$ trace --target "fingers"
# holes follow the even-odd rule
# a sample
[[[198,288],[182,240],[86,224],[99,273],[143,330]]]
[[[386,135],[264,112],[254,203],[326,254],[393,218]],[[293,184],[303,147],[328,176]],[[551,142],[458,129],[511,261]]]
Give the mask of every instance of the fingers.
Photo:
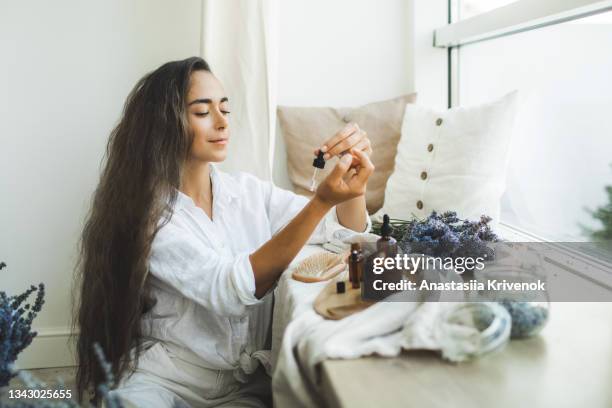
[[[355,123],[351,122],[346,125],[339,131],[329,140],[325,143],[322,149],[324,152],[328,152],[331,148],[353,133],[359,129]]]
[[[328,177],[330,180],[335,181],[340,180],[349,170],[351,165],[352,159],[352,154],[347,154],[341,157],[341,158],[331,172]]]
[[[352,150],[359,150],[364,152],[368,155],[371,155],[372,153],[371,143],[369,139],[366,137],[358,142],[355,146],[352,147]]]
[[[333,147],[327,150],[327,153],[322,157],[326,160],[332,157],[336,156],[352,148],[364,138],[365,134],[361,131],[357,131],[344,139],[339,143]]]
[[[356,123],[351,122],[346,125],[331,138],[325,142],[321,148],[315,150],[315,156],[321,149],[325,154],[336,145],[343,140],[355,132],[359,130],[359,128]],[[330,154],[326,160],[330,157],[334,156]]]
[[[359,167],[356,174],[355,174],[354,178],[361,183],[365,184],[370,176],[374,172],[375,168],[368,155],[364,152],[360,150],[353,150],[352,153],[354,155],[359,159],[360,163]]]

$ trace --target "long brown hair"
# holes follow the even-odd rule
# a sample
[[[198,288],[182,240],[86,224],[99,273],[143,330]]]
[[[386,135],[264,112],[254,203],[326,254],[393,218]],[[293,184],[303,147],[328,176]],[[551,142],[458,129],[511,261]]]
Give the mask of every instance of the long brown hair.
[[[79,331],[77,342],[77,388],[79,401],[93,387],[95,404],[101,399],[96,386],[106,379],[94,354],[93,343],[100,343],[116,379],[133,369],[141,353],[141,316],[154,305],[145,283],[148,271],[148,259],[153,238],[162,224],[160,219],[168,220],[179,189],[182,168],[189,152],[193,136],[189,128],[186,110],[186,96],[189,88],[191,73],[197,70],[211,71],[208,65],[202,58],[193,57],[184,60],[169,62],[143,77],[135,86],[126,100],[120,121],[112,131],[108,143],[102,172],[82,234],[74,293],[80,294],[80,299],[74,301],[73,328]]]

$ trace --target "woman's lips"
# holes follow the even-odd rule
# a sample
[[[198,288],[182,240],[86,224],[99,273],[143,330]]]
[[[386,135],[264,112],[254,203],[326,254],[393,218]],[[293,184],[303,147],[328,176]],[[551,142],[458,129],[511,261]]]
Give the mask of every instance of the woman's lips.
[[[211,143],[219,145],[226,145],[228,143],[228,139],[217,139],[213,140],[210,140],[209,143]]]

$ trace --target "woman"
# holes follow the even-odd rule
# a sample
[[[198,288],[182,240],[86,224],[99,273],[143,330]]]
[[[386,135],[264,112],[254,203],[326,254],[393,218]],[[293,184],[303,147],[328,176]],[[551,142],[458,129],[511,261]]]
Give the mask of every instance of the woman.
[[[113,394],[139,407],[265,406],[270,397],[269,379],[257,364],[265,359],[271,319],[273,285],[306,242],[323,243],[336,228],[346,227],[361,232],[370,228],[364,198],[367,180],[374,168],[368,156],[371,152],[369,139],[355,124],[345,127],[322,146],[326,158],[344,154],[329,176],[320,185],[310,201],[243,172],[232,177],[212,165],[225,159],[230,138],[228,124],[229,102],[222,87],[203,59],[194,57],[165,64],[140,80],[127,98],[122,118],[111,134],[106,161],[82,238],[80,261],[80,303],[74,318],[79,330],[77,387],[80,396],[104,379],[91,346],[99,342],[120,385]],[[96,389],[93,400],[101,399]]]

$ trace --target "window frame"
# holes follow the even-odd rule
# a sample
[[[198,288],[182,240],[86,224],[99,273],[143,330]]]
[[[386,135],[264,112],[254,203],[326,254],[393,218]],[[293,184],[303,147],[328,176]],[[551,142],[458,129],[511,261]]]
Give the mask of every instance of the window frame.
[[[449,24],[434,30],[434,47],[451,48],[483,41],[487,41],[501,37],[578,19],[612,10],[612,0],[540,0],[535,2],[531,0],[520,0],[487,12],[459,21],[452,21],[452,17],[458,15],[458,0],[449,0]]]
[[[448,12],[448,24],[433,31],[433,47],[447,49],[447,103],[449,108],[460,105],[460,85],[459,78],[461,46],[499,38],[583,18],[612,10],[612,0],[601,1],[595,0],[540,0],[536,3],[531,0],[520,0],[487,12],[459,21],[454,21],[459,12],[459,0],[447,0]],[[555,243],[519,227],[500,220],[499,227],[501,235],[512,241],[531,242],[547,242],[563,261],[563,265],[546,258],[554,266],[563,268],[608,290],[612,290],[612,276],[609,272],[612,268],[612,263],[599,257],[576,251],[561,243]]]

